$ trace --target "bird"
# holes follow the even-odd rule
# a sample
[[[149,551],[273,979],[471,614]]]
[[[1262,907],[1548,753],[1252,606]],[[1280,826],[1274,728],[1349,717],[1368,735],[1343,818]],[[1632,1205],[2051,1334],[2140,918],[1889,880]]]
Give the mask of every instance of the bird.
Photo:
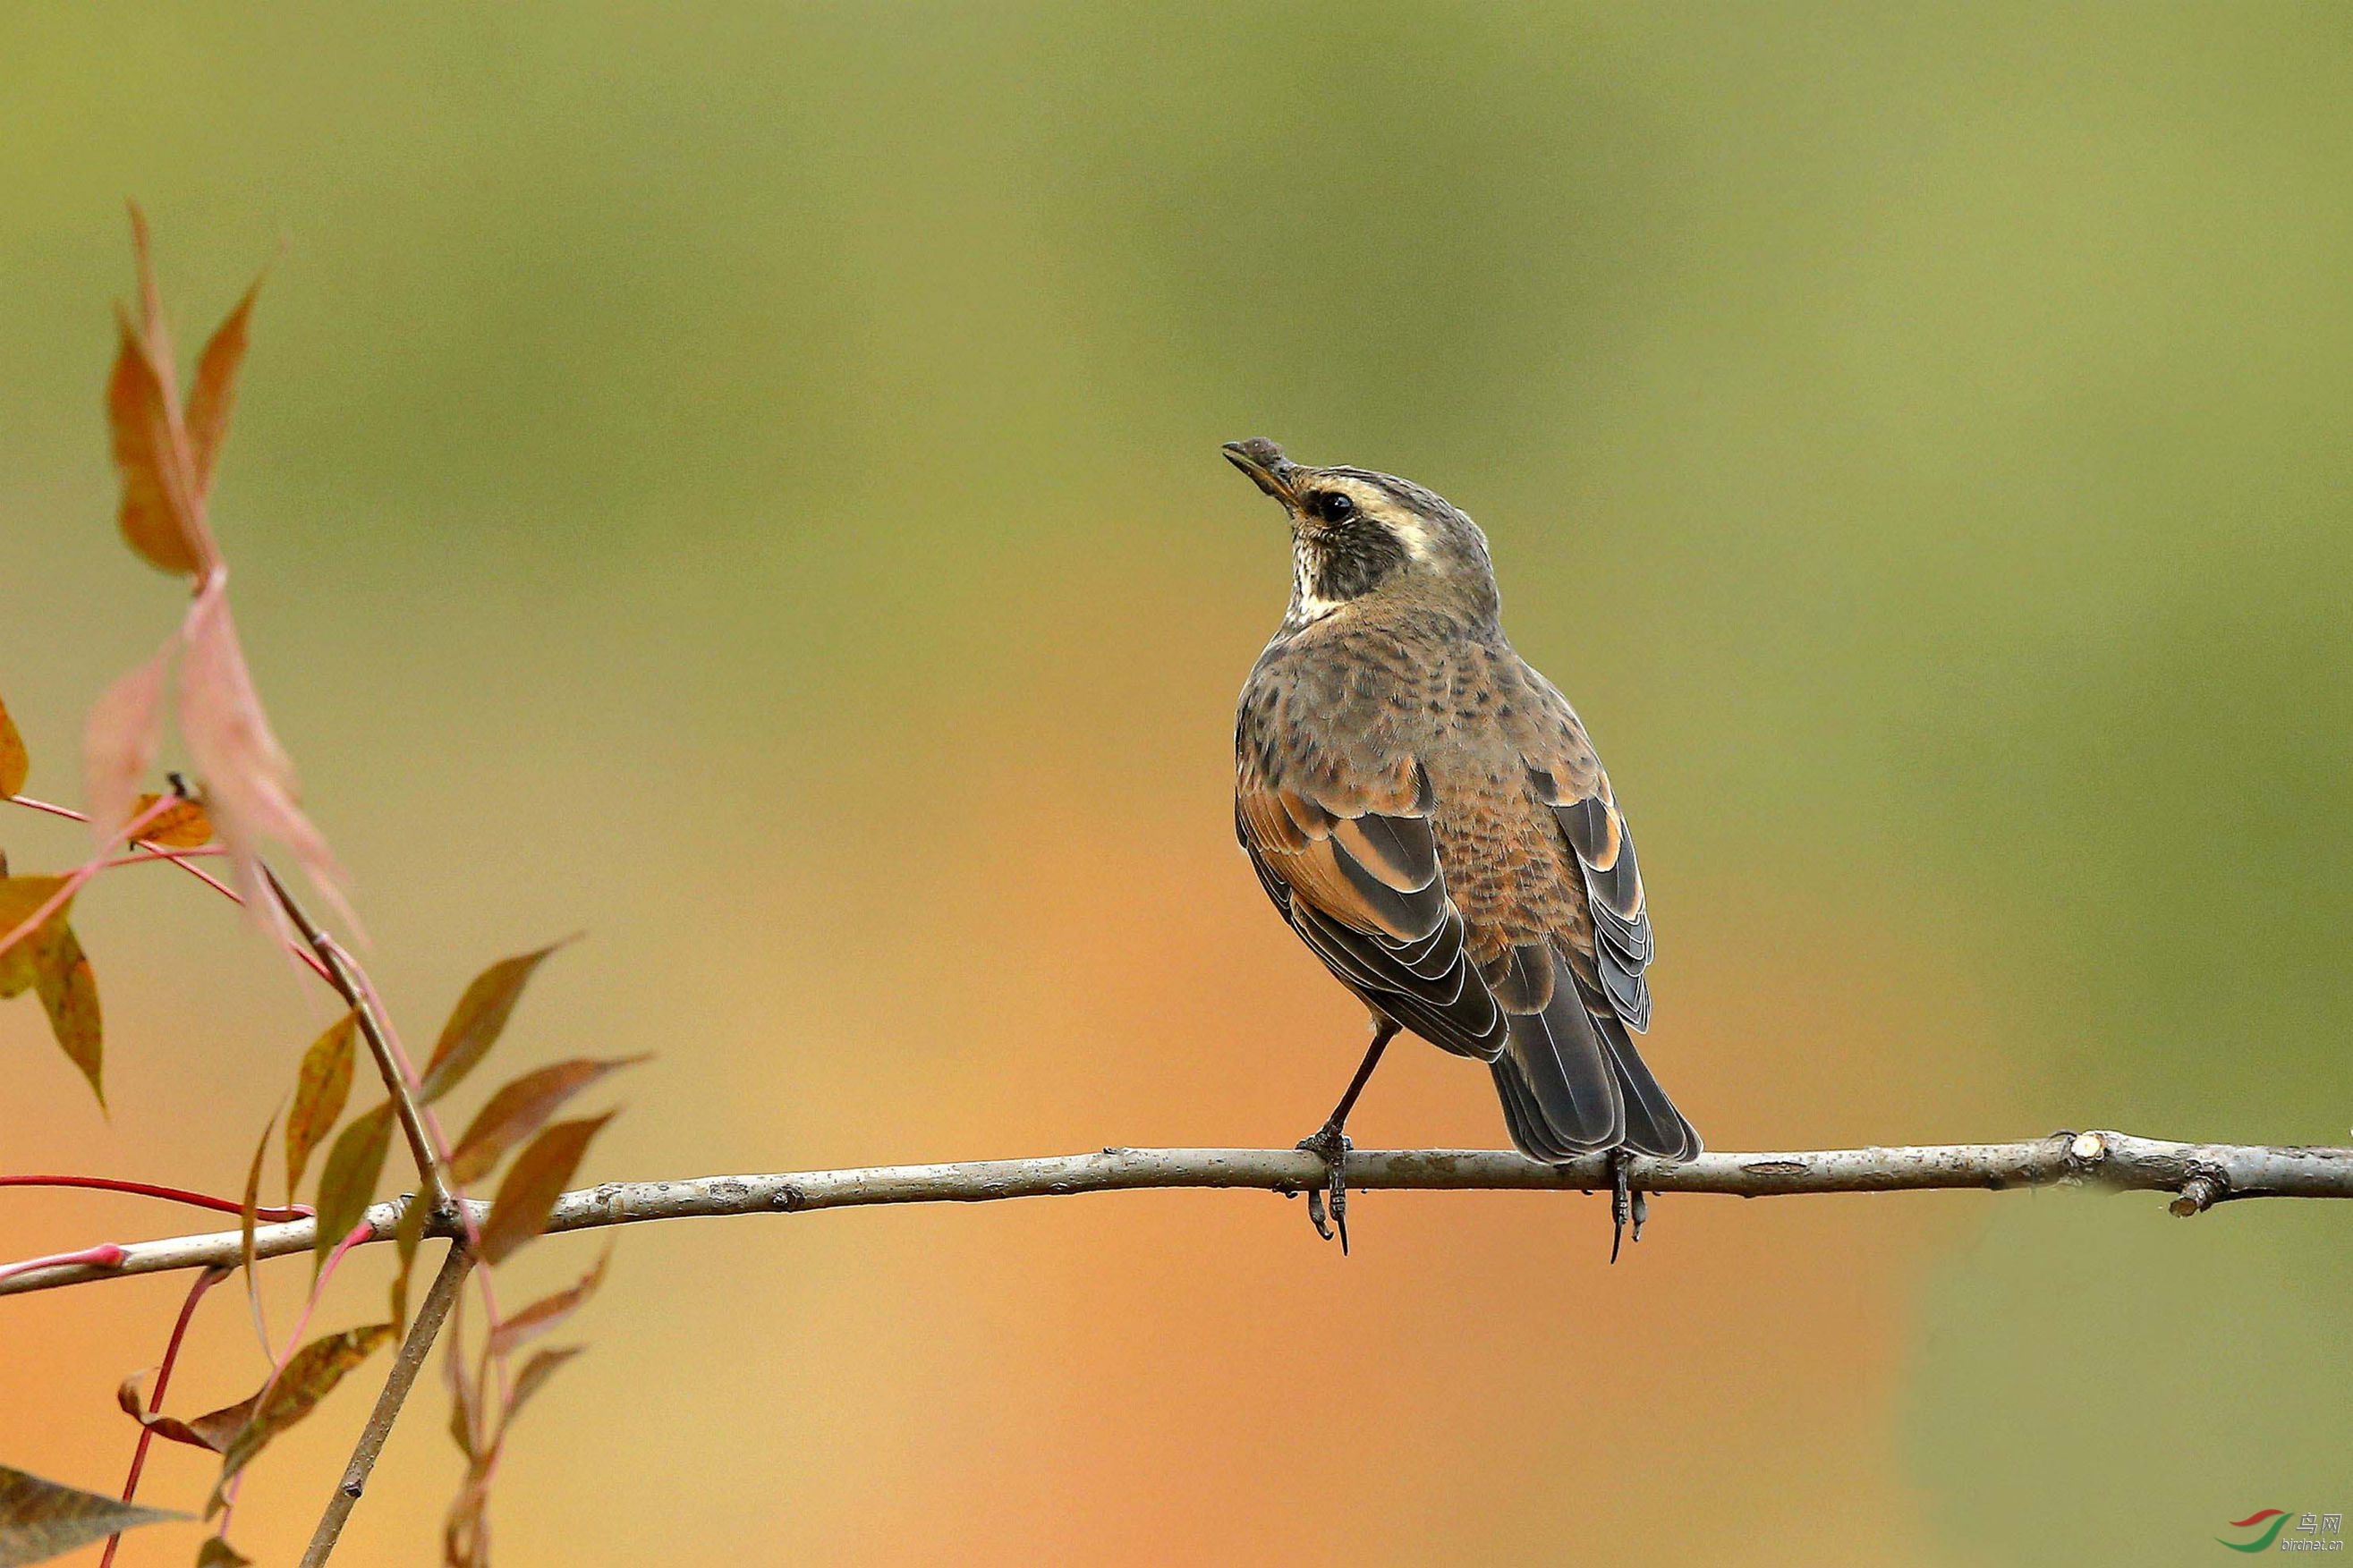
[[[1324,1160],[1333,1215],[1345,1251],[1345,1121],[1393,1038],[1402,1031],[1488,1067],[1513,1146],[1548,1164],[1609,1151],[1613,1179],[1613,1262],[1630,1214],[1641,1237],[1641,1197],[1628,1193],[1628,1153],[1684,1162],[1702,1152],[1700,1136],[1663,1090],[1633,1042],[1650,1025],[1652,933],[1631,832],[1582,721],[1560,690],[1524,659],[1505,636],[1488,539],[1467,515],[1423,485],[1367,468],[1299,465],[1271,439],[1226,442],[1223,456],[1284,510],[1293,569],[1287,612],[1242,685],[1235,727],[1235,830],[1274,908],[1319,960],[1371,1013],[1372,1038],[1358,1068],[1324,1126],[1298,1145]],[[1309,1192],[1311,1220],[1328,1240],[1320,1189]]]

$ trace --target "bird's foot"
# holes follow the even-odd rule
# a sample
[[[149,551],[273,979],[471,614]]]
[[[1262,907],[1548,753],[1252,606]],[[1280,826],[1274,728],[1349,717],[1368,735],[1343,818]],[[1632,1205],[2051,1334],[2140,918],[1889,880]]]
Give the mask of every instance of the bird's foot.
[[[1295,1147],[1317,1154],[1326,1164],[1327,1179],[1324,1186],[1308,1190],[1308,1215],[1319,1236],[1328,1241],[1336,1234],[1345,1256],[1348,1250],[1346,1215],[1345,1157],[1354,1146],[1336,1123],[1328,1122],[1314,1135],[1300,1142]],[[1327,1226],[1325,1216],[1325,1195],[1328,1191],[1331,1225]]]
[[[1632,1239],[1639,1243],[1647,1216],[1647,1197],[1645,1193],[1631,1188],[1630,1180],[1630,1152],[1622,1146],[1611,1151],[1609,1156],[1609,1164],[1612,1179],[1611,1210],[1613,1222],[1613,1238],[1610,1261],[1616,1263],[1630,1220]]]

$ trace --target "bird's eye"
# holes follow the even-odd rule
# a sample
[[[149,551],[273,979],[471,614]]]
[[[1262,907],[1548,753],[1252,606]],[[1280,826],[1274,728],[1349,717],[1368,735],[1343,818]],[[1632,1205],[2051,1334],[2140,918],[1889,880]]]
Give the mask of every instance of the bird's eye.
[[[1357,508],[1352,498],[1344,492],[1330,491],[1318,493],[1314,499],[1311,509],[1323,520],[1331,522],[1343,522],[1356,514]]]

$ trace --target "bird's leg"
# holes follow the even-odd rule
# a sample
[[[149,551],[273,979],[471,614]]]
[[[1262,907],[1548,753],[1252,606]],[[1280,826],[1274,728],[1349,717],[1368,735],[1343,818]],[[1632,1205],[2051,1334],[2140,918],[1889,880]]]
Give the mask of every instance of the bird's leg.
[[[1610,1261],[1616,1263],[1630,1218],[1632,1239],[1639,1243],[1647,1215],[1647,1194],[1630,1188],[1630,1173],[1631,1153],[1621,1145],[1610,1151],[1608,1159],[1612,1180],[1611,1209],[1613,1223],[1613,1239]]]
[[[1309,1215],[1320,1237],[1332,1240],[1335,1230],[1325,1225],[1324,1191],[1329,1192],[1331,1218],[1345,1255],[1347,1251],[1345,1158],[1352,1146],[1343,1131],[1347,1116],[1375,1070],[1388,1043],[1400,1029],[1395,1022],[1377,1016],[1368,1050],[1335,1108],[1321,1129],[1295,1147],[1318,1154],[1327,1165],[1326,1188],[1308,1192]]]

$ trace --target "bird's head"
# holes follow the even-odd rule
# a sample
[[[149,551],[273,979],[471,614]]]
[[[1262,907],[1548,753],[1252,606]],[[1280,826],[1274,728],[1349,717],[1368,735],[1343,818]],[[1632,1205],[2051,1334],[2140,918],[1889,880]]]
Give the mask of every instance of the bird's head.
[[[1406,479],[1354,467],[1312,468],[1292,462],[1273,441],[1260,437],[1225,444],[1224,456],[1286,510],[1293,540],[1294,580],[1289,622],[1304,624],[1373,595],[1408,595],[1475,617],[1493,616],[1500,604],[1485,538],[1472,521],[1435,493]]]

